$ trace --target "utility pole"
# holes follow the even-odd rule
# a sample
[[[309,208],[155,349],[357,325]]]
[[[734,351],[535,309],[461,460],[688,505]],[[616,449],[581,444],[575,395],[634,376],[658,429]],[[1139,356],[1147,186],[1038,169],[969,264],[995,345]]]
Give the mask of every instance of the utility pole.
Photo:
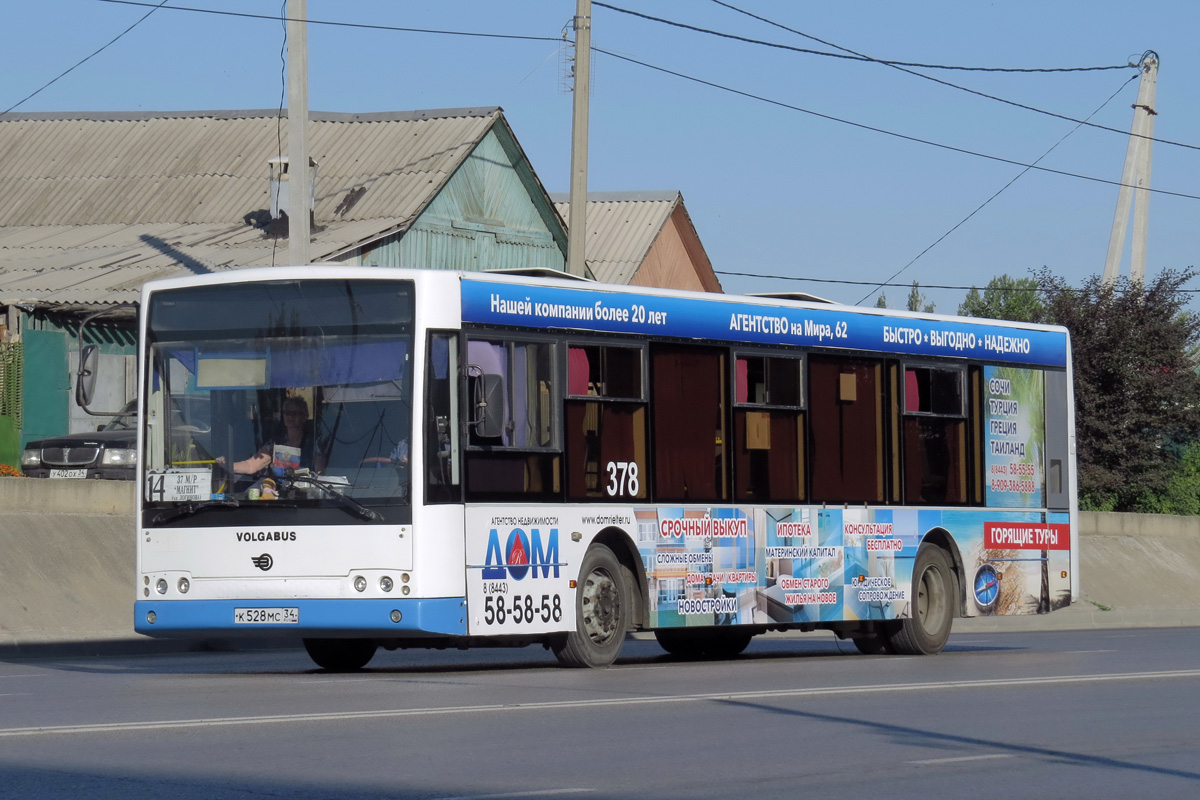
[[[568,245],[567,274],[586,277],[586,262],[585,258],[586,240],[587,171],[588,157],[588,112],[590,69],[591,0],[577,0],[577,11],[574,19],[575,55],[573,82],[573,128],[568,223]]]
[[[1133,106],[1134,114],[1103,277],[1104,284],[1112,285],[1118,277],[1130,211],[1130,203],[1134,203],[1132,245],[1130,275],[1131,282],[1144,284],[1150,179],[1155,106],[1156,81],[1159,62],[1157,54],[1148,50],[1140,64],[1141,76],[1137,100]]]
[[[306,0],[287,0],[288,70],[288,214],[289,261],[293,265],[305,265],[309,263],[310,223],[309,199],[312,191],[307,138],[308,109],[307,62],[307,31]]]

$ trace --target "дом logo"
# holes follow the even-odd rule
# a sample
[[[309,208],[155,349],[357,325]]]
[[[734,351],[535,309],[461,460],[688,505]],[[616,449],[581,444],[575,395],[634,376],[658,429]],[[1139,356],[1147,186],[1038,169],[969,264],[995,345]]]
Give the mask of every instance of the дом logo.
[[[486,580],[524,579],[531,569],[536,579],[540,567],[542,577],[549,577],[552,568],[554,578],[558,578],[560,573],[558,557],[558,528],[549,529],[547,544],[543,549],[541,529],[531,528],[528,535],[522,528],[514,528],[508,536],[502,551],[498,529],[490,528],[482,578]]]

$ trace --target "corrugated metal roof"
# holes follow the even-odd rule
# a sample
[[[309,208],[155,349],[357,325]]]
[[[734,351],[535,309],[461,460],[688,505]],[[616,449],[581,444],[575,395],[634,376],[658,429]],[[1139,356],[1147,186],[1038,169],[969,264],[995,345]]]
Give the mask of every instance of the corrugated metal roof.
[[[598,281],[628,285],[682,197],[678,191],[646,192],[589,192],[587,196],[585,260]],[[569,222],[569,194],[553,193],[551,198],[564,221]]]
[[[151,278],[286,262],[288,241],[267,236],[256,224],[270,207],[268,160],[287,153],[287,125],[276,110],[209,112],[0,114],[0,302],[111,303]],[[311,113],[309,152],[317,163],[312,260],[325,260],[367,241],[405,229],[503,115],[498,107],[371,114]]]

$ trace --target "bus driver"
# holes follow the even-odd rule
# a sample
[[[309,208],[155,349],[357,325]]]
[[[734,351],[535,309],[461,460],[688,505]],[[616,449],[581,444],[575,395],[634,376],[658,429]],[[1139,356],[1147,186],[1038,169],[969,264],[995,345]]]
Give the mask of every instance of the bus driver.
[[[284,446],[300,450],[300,467],[307,467],[319,471],[314,461],[314,438],[312,428],[309,424],[309,410],[306,400],[300,396],[290,396],[285,399],[282,410],[282,425],[278,427],[276,436],[265,441],[256,453],[242,460],[234,462],[232,466],[234,473],[242,475],[254,475],[273,465],[275,446]],[[223,456],[216,459],[217,463],[224,465],[225,461]]]

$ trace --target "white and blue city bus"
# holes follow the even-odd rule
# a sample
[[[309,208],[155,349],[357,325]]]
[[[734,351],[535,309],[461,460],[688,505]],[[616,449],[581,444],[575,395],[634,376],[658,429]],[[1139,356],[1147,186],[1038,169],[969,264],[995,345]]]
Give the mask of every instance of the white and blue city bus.
[[[321,668],[361,669],[379,648],[544,644],[569,666],[612,664],[629,632],[651,632],[670,654],[722,657],[738,654],[756,633],[828,629],[868,653],[933,654],[944,648],[955,616],[1047,613],[1079,598],[1070,343],[1063,328],[772,299],[612,286],[577,280],[452,271],[313,266],[247,270],[147,284],[142,295],[136,631],[155,637],[295,637]],[[185,426],[168,410],[198,398],[210,411],[208,424]]]

